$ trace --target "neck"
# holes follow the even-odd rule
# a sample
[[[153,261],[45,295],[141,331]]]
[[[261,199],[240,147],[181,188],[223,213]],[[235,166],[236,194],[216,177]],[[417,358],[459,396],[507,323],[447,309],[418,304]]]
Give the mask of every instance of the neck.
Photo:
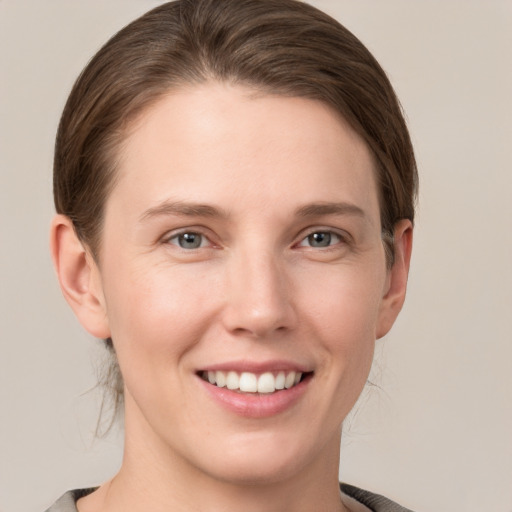
[[[154,512],[188,512],[196,510],[203,512],[277,512],[285,511],[306,512],[317,510],[328,512],[348,512],[341,501],[338,483],[339,451],[340,432],[336,435],[310,463],[303,467],[288,469],[288,474],[243,480],[223,480],[204,471],[174,451],[143,424],[133,421],[127,415],[124,458],[120,471],[113,479],[91,495],[80,500],[78,504],[79,512],[103,512],[139,512],[150,510]]]
[[[121,511],[140,512],[150,510],[154,512],[162,512],[172,510],[176,512],[187,512],[198,510],[205,512],[267,512],[281,512],[285,511],[306,512],[317,510],[328,512],[348,512],[341,501],[337,478],[328,485],[323,481],[320,488],[329,490],[319,492],[319,486],[302,478],[287,481],[263,484],[234,485],[209,479],[186,479],[182,477],[174,481],[152,482],[151,486],[143,487],[140,481],[134,482],[133,476],[123,470],[108,484],[103,495],[103,504],[95,510],[100,511],[106,510],[114,512]],[[88,512],[84,509],[79,512]]]

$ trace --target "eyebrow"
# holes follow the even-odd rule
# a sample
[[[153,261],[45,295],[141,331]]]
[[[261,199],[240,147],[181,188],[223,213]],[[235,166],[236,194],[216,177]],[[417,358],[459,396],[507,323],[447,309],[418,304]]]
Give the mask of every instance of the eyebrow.
[[[228,212],[211,205],[199,203],[179,201],[174,201],[166,200],[159,204],[144,211],[140,217],[140,221],[145,221],[155,217],[174,215],[188,217],[228,218]],[[307,204],[300,207],[295,211],[295,216],[300,217],[315,217],[329,215],[349,215],[363,218],[367,218],[366,213],[359,207],[351,203],[343,202],[323,202]]]
[[[179,201],[172,201],[166,200],[159,204],[144,211],[140,217],[140,221],[145,221],[155,217],[174,215],[188,217],[208,217],[212,218],[217,217],[228,217],[227,213],[220,209],[210,205],[205,204]]]
[[[329,215],[349,215],[363,218],[367,218],[367,216],[363,209],[354,204],[345,202],[325,202],[317,203],[307,204],[301,207],[296,210],[296,216],[303,217],[311,217]]]

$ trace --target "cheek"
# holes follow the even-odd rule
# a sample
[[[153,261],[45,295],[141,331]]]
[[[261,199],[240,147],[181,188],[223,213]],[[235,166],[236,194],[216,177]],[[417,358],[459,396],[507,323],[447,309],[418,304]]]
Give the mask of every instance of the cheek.
[[[118,261],[116,266],[112,267],[111,279],[107,279],[105,294],[110,328],[123,373],[136,368],[137,372],[148,373],[156,366],[168,366],[178,360],[200,340],[205,330],[209,327],[210,321],[216,306],[215,282],[203,273],[191,270],[177,272],[175,267],[167,265],[125,265]]]
[[[321,345],[322,365],[326,371],[323,373],[333,394],[332,398],[345,413],[351,408],[365,384],[372,364],[380,304],[385,278],[385,271],[371,271],[380,267],[371,265],[366,268],[339,268],[325,277],[317,276],[315,287],[313,282],[303,289],[304,304],[308,303],[302,309],[306,311],[311,337],[316,336]]]
[[[307,280],[303,280],[300,293],[303,304],[302,308],[309,318],[315,322],[319,330],[325,334],[328,339],[340,341],[336,345],[342,348],[366,339],[375,340],[375,334],[378,315],[381,303],[385,278],[385,271],[377,264],[364,267],[340,266],[336,268],[331,268],[321,273],[312,273],[307,276]]]

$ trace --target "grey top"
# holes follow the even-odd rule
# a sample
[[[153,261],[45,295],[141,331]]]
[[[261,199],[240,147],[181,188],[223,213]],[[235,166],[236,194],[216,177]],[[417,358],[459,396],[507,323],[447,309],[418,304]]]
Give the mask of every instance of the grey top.
[[[356,487],[347,484],[341,483],[340,486],[341,491],[367,507],[374,512],[413,512],[401,506],[384,497]],[[77,512],[76,501],[81,498],[93,492],[94,488],[85,489],[70,491],[65,494],[55,503],[45,512]]]
[[[340,488],[342,492],[360,502],[374,512],[413,512],[409,509],[405,508],[383,496],[344,483],[340,483]]]

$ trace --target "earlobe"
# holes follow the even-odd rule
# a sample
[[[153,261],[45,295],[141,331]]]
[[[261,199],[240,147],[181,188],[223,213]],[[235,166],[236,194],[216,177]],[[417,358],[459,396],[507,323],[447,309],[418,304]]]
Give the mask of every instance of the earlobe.
[[[94,260],[77,236],[73,225],[70,219],[63,215],[56,215],[52,221],[50,233],[50,241],[51,253],[54,265],[63,295],[82,325],[89,333],[98,338],[109,338],[110,334],[99,270]]]
[[[396,224],[394,232],[394,242],[395,256],[393,265],[389,271],[380,310],[376,333],[376,338],[379,339],[388,333],[402,308],[405,298],[412,250],[413,230],[411,220],[403,219]]]

